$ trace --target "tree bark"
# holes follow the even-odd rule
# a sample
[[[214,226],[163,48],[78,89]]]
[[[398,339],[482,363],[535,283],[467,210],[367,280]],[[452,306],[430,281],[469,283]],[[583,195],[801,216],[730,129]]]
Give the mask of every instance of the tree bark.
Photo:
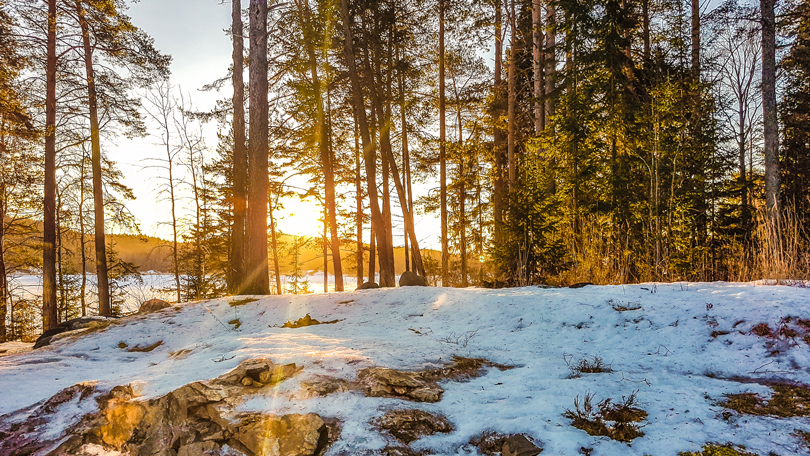
[[[650,13],[649,9],[650,5],[650,0],[641,0],[642,16],[642,30],[643,52],[644,65],[647,65],[651,58],[651,43],[650,20]]]
[[[545,80],[545,94],[546,98],[545,105],[545,114],[546,124],[550,123],[551,117],[555,115],[555,104],[553,94],[556,88],[556,82],[555,78],[557,65],[556,54],[556,11],[554,3],[550,2],[547,6],[546,31],[545,50],[546,48],[545,63],[545,70],[544,74]]]
[[[516,181],[516,127],[515,123],[516,99],[516,53],[519,41],[517,35],[515,0],[510,0],[510,32],[511,30],[510,42],[508,76],[508,156],[509,186],[510,190],[514,189]]]
[[[341,0],[341,12],[343,20],[344,34],[344,45],[351,84],[353,100],[353,105],[359,125],[364,154],[368,192],[372,217],[372,229],[383,226],[382,214],[379,206],[376,182],[376,155],[371,140],[368,121],[358,72],[356,66],[352,32],[347,0]],[[395,287],[395,280],[393,256],[389,255],[390,245],[380,245],[380,285],[384,287]],[[378,235],[378,243],[383,244],[387,242],[386,237]]]
[[[248,191],[247,235],[249,248],[246,253],[247,274],[245,290],[247,294],[261,295],[269,293],[267,216],[268,208],[268,190],[269,182],[268,169],[269,159],[268,136],[268,95],[267,24],[267,4],[265,0],[250,0],[250,51],[249,55],[250,99],[249,109],[250,115],[248,161],[248,173],[250,180]]]
[[[445,287],[449,286],[449,262],[448,229],[447,192],[446,137],[446,122],[445,67],[445,0],[439,0],[439,98],[440,158],[440,203],[441,225],[442,265],[442,286]]]
[[[503,113],[503,93],[502,70],[503,48],[502,13],[503,8],[500,0],[495,0],[495,46],[493,91],[494,95],[493,108],[493,116],[494,120],[493,137],[494,158],[493,169],[494,178],[493,189],[493,217],[495,221],[494,230],[494,243],[499,243],[503,240],[502,227],[503,221],[505,186],[504,177],[505,160],[504,149],[506,138],[500,124],[500,119]]]
[[[534,94],[535,134],[539,135],[545,127],[545,114],[542,100],[543,96],[543,71],[542,60],[543,38],[541,16],[541,0],[533,0],[532,4],[533,44],[533,72]]]
[[[232,101],[234,111],[232,124],[234,145],[233,154],[233,229],[230,249],[231,259],[230,270],[231,274],[230,281],[231,294],[239,295],[245,283],[246,226],[247,206],[246,193],[248,165],[245,132],[244,89],[243,69],[244,65],[244,27],[242,17],[241,0],[232,0],[232,29],[233,49],[232,56],[233,66],[232,83],[234,91]]]
[[[281,274],[279,260],[277,235],[276,231],[274,213],[274,207],[272,198],[268,197],[268,211],[270,223],[271,240],[271,244],[273,252],[273,263],[277,294],[280,295],[283,293],[281,279]]]
[[[7,338],[6,323],[8,304],[8,293],[9,295],[7,271],[5,257],[5,238],[6,226],[5,222],[6,212],[6,190],[4,182],[0,181],[0,343],[5,342]]]
[[[764,137],[765,177],[765,186],[766,208],[770,217],[774,218],[778,215],[780,192],[779,152],[778,124],[776,98],[776,46],[775,35],[776,31],[775,14],[775,0],[760,0],[762,28],[762,85]]]
[[[101,163],[100,134],[94,67],[93,67],[89,28],[81,2],[76,1],[76,10],[82,34],[87,85],[91,134],[92,157],[91,157],[94,204],[94,242],[96,258],[97,285],[99,304],[99,316],[111,316],[111,308],[106,251],[104,202],[104,194]]]
[[[361,162],[358,132],[356,126],[354,129],[354,134],[355,170],[356,209],[356,229],[357,233],[356,262],[356,278],[358,287],[363,284],[364,272],[364,255],[363,232],[363,201],[361,167]]]
[[[691,0],[691,62],[692,70],[695,80],[699,81],[701,71],[700,66],[701,37],[700,4],[699,0]]]
[[[43,331],[57,326],[56,265],[56,153],[55,131],[56,125],[56,73],[57,69],[56,46],[56,27],[57,15],[56,0],[48,0],[48,26],[46,76],[46,107],[45,150],[44,195],[43,233],[43,300],[42,319]]]

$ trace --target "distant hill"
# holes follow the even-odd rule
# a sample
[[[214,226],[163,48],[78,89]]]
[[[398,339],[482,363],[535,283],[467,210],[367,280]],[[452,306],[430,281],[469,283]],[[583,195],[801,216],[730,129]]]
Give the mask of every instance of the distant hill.
[[[142,273],[153,271],[159,273],[168,273],[172,271],[171,250],[171,241],[151,236],[107,234],[107,242],[113,242],[121,260],[135,264]],[[301,267],[304,271],[315,272],[323,272],[323,252],[320,238],[307,238],[306,246],[300,252]],[[66,249],[66,254],[63,260],[67,270],[81,271],[80,234],[67,230],[63,235],[63,242]],[[283,234],[278,237],[279,249],[279,265],[283,275],[290,274],[293,268],[290,247],[294,241],[294,236]],[[342,254],[344,274],[348,276],[356,274],[356,263],[353,250],[354,244],[343,245]],[[398,275],[405,270],[405,254],[403,246],[394,249],[395,259],[395,270]],[[91,273],[95,268],[95,255],[92,242],[86,244],[87,268]],[[423,250],[423,255],[431,257],[438,262],[441,258],[440,252],[433,250]],[[329,256],[329,272],[334,273],[333,269],[330,251]],[[367,259],[364,263],[364,274],[368,274]],[[272,253],[270,251],[270,264],[272,269]],[[88,235],[88,240],[92,241],[92,236]]]

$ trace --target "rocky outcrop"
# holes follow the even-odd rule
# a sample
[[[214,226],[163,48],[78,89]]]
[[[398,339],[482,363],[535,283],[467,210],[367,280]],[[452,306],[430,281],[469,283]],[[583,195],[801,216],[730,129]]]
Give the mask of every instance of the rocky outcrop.
[[[386,413],[383,417],[372,422],[377,427],[388,432],[399,441],[408,444],[422,437],[432,435],[438,433],[448,433],[453,431],[453,427],[444,417],[432,414],[422,410],[414,409],[407,410],[393,410]]]
[[[139,309],[138,314],[147,314],[159,311],[163,309],[173,306],[166,301],[154,298],[156,299],[151,299],[142,303]]]
[[[411,271],[405,271],[400,277],[400,281],[399,283],[400,287],[413,286],[420,286],[424,287],[428,286],[426,278],[422,277]]]
[[[492,432],[484,432],[486,433],[472,439],[470,443],[478,448],[481,453],[488,456],[500,455],[503,456],[536,456],[541,453],[543,449],[534,444],[527,436],[520,434],[505,435]]]
[[[356,290],[360,290],[377,289],[381,287],[377,284],[378,283],[373,282],[365,282],[356,288]]]
[[[423,379],[422,372],[399,371],[386,368],[369,368],[361,370],[358,374],[358,383],[368,397],[391,397],[420,402],[439,402],[444,391],[435,381]]]
[[[89,333],[106,327],[113,323],[116,319],[97,316],[90,317],[82,317],[66,321],[59,324],[55,327],[44,332],[37,340],[33,348],[36,349],[49,345],[53,342],[62,338],[72,336]]]
[[[351,389],[355,389],[356,386],[344,379],[336,378],[323,375],[315,375],[301,382],[301,394],[298,396],[304,399],[315,397],[323,397],[334,393],[347,391]]]
[[[177,456],[224,455],[225,446],[249,456],[267,455],[278,456],[312,456],[321,454],[339,433],[339,424],[333,420],[327,420],[315,414],[292,414],[280,416],[265,414],[235,414],[234,409],[245,395],[262,394],[263,390],[297,374],[300,370],[294,364],[277,365],[266,359],[255,359],[242,362],[234,370],[212,380],[189,383],[159,398],[137,401],[138,391],[131,386],[118,386],[105,394],[97,393],[94,384],[80,384],[62,391],[47,401],[17,413],[14,417],[0,417],[0,454],[32,454],[36,452],[56,456],[98,454],[97,449],[141,456]],[[48,427],[50,416],[61,407],[89,401],[92,396],[98,406],[89,407],[71,423],[66,423],[67,429],[54,434]]]

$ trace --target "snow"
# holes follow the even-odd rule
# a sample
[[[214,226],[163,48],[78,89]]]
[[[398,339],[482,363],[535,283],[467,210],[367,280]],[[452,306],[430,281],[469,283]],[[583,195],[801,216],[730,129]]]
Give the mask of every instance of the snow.
[[[778,356],[770,356],[763,339],[747,332],[761,321],[776,329],[784,316],[809,317],[807,288],[723,283],[679,283],[561,289],[525,288],[500,290],[428,288],[406,288],[297,296],[255,297],[260,300],[231,308],[228,298],[193,303],[150,315],[129,317],[105,330],[76,339],[67,337],[44,349],[0,358],[0,415],[26,407],[76,383],[95,380],[104,388],[139,381],[145,399],[162,395],[190,382],[216,377],[231,370],[244,358],[266,357],[278,363],[295,362],[305,370],[276,388],[270,396],[253,396],[241,405],[240,410],[282,414],[313,412],[343,420],[341,440],[329,449],[330,454],[383,448],[388,440],[368,423],[393,408],[420,408],[445,415],[454,425],[455,432],[426,437],[411,444],[415,448],[430,449],[437,454],[476,454],[468,440],[486,430],[529,434],[545,447],[544,454],[578,454],[580,447],[595,448],[593,455],[673,455],[680,451],[696,451],[708,442],[741,444],[760,454],[809,454],[791,434],[796,429],[810,432],[808,420],[736,415],[725,421],[720,403],[726,394],[750,391],[768,396],[769,388],[726,380],[734,377],[784,379],[810,384],[810,352],[802,340]],[[361,368],[373,366],[418,370],[448,363],[455,354],[517,366],[511,370],[489,369],[484,376],[465,382],[443,381],[444,397],[436,404],[421,404],[386,398],[365,398],[357,391],[304,400],[297,397],[300,381],[317,374],[353,379]],[[629,445],[601,437],[593,437],[574,427],[561,414],[587,393],[618,400],[636,391],[640,407],[650,413],[641,430],[646,434]],[[611,365],[613,372],[572,377],[568,365],[597,355]],[[319,320],[342,320],[336,324],[290,329],[279,326],[308,314]],[[131,353],[118,347],[119,342],[142,347],[163,340],[163,345],[148,353]],[[617,312],[612,305],[640,304],[641,310]],[[227,322],[238,318],[242,324],[237,331]],[[709,335],[716,330],[731,333],[714,339]],[[192,350],[187,356],[170,356],[182,349]]]

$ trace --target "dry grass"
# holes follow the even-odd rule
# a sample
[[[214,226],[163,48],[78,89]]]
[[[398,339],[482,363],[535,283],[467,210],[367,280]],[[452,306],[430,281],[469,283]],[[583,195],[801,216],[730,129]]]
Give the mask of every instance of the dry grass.
[[[765,208],[759,207],[757,213],[752,241],[747,244],[738,244],[730,247],[727,263],[730,279],[734,281],[746,281],[763,280],[777,284],[789,284],[799,280],[810,280],[810,245],[808,234],[804,232],[796,212],[791,208],[783,208],[775,219],[768,217]]]
[[[810,416],[810,389],[806,386],[781,383],[771,383],[766,385],[774,389],[771,398],[767,401],[755,393],[749,393],[731,394],[727,396],[727,401],[721,405],[726,408],[737,411],[738,413],[751,415],[764,416],[793,417],[805,417]]]
[[[303,317],[294,322],[290,321],[285,322],[282,326],[284,328],[297,328],[310,326],[324,324],[335,324],[341,320],[321,321],[312,318],[309,314],[307,314]]]
[[[597,355],[592,358],[584,358],[574,365],[569,365],[569,369],[571,370],[571,378],[578,378],[583,374],[588,374],[609,373],[613,371],[610,365],[605,363],[603,359]]]
[[[571,268],[550,279],[550,285],[567,285],[584,282],[588,282],[599,285],[626,283],[630,281],[631,255],[628,239],[616,240],[610,235],[614,230],[609,216],[582,218],[576,234],[573,229],[566,229],[561,235],[567,251],[567,255],[572,264]]]
[[[229,321],[228,324],[233,325],[234,325],[233,329],[235,330],[242,326],[240,325],[242,324],[240,319],[236,318]]]
[[[594,396],[587,393],[581,403],[578,395],[574,401],[574,410],[566,409],[564,417],[571,419],[573,426],[584,431],[593,436],[605,436],[621,442],[629,442],[644,435],[640,430],[638,424],[647,418],[647,412],[636,407],[636,397],[634,392],[620,403],[614,404],[610,398],[594,405],[593,400]]]
[[[717,446],[719,445],[706,445],[701,452],[681,452],[677,454],[680,456],[757,456],[754,454],[739,450],[729,445]]]
[[[162,339],[148,346],[140,347],[142,346],[138,345],[127,350],[129,352],[150,352],[154,350],[163,344]],[[126,345],[124,342],[118,343],[120,348],[122,344]]]
[[[258,301],[258,299],[250,298],[244,298],[246,299],[234,300],[230,301],[229,304],[232,307],[242,306],[252,302],[254,302]]]

